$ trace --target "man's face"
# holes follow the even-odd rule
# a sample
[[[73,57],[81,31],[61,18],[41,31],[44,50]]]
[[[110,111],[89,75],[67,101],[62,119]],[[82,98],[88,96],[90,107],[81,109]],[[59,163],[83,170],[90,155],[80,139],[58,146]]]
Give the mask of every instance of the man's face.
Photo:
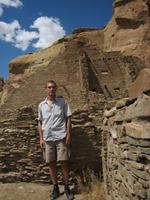
[[[47,88],[46,88],[48,96],[55,96],[56,94],[57,86],[53,83],[48,83],[47,86]]]

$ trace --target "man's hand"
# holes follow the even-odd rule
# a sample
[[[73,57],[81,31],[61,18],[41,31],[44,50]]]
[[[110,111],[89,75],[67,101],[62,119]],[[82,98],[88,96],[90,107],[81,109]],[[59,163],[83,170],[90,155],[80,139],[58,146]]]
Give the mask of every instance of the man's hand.
[[[66,136],[66,142],[65,140],[66,144],[66,145],[70,145],[71,142],[70,137],[70,133],[67,133]]]
[[[43,148],[45,144],[44,140],[42,139],[40,139],[40,147]]]

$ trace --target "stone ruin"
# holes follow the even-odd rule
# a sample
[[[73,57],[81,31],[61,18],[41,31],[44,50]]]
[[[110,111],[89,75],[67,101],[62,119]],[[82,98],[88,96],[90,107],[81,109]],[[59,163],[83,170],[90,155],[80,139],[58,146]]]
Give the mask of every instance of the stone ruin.
[[[103,155],[103,168],[104,180],[107,192],[107,194],[111,196],[111,199],[143,199],[150,200],[150,79],[144,79],[150,77],[150,69],[145,68],[140,74],[137,79],[132,85],[129,89],[129,98],[125,98],[120,100],[116,102],[111,102],[107,105],[108,107],[104,113],[103,134],[102,132],[103,143],[102,141],[103,147],[102,153]]]
[[[61,39],[50,47],[34,53],[30,53],[12,60],[9,65],[9,78],[6,83],[0,78],[0,181],[4,183],[21,181],[32,182],[41,182],[45,183],[49,182],[49,172],[42,159],[42,152],[40,148],[37,127],[37,105],[45,96],[44,86],[46,81],[53,78],[58,84],[58,94],[67,99],[71,106],[73,114],[72,121],[73,126],[72,133],[72,155],[70,164],[71,170],[71,175],[70,182],[75,182],[77,176],[81,176],[82,182],[87,182],[87,171],[93,173],[104,183],[106,192],[107,199],[116,200],[146,200],[150,199],[150,148],[150,134],[149,130],[150,115],[149,92],[150,86],[149,79],[150,75],[149,66],[150,54],[149,56],[150,45],[149,47],[150,4],[148,0],[132,0],[128,1],[120,0],[116,0],[113,5],[114,11],[114,15],[106,27],[102,30],[96,29],[77,29],[71,34]],[[63,181],[59,173],[59,182]]]

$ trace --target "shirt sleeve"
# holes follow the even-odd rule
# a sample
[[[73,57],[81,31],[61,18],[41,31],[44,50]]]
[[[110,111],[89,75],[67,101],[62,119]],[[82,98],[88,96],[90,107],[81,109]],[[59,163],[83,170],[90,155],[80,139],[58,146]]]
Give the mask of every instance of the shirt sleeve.
[[[64,113],[65,117],[69,117],[72,116],[72,111],[71,113],[70,107],[68,103],[69,102],[65,102],[64,107]]]
[[[38,109],[38,120],[41,121],[42,121],[43,117],[42,116],[42,112],[39,104]]]

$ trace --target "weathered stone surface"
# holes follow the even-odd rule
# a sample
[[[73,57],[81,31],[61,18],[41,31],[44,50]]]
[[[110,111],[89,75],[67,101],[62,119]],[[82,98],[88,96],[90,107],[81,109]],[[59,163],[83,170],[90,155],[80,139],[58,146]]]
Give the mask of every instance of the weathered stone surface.
[[[116,111],[116,107],[114,107],[109,110],[105,110],[104,113],[104,117],[110,117],[115,115]]]
[[[87,41],[85,40],[85,44],[81,48],[78,42],[82,42],[83,38],[79,33],[79,36],[75,38],[70,38],[68,42],[62,43],[61,46],[65,45],[65,49],[61,49],[59,53],[55,55],[55,57],[47,63],[43,63],[44,67],[36,65],[36,61],[39,57],[39,53],[37,53],[18,58],[12,61],[13,65],[18,65],[17,62],[19,62],[19,67],[21,62],[27,62],[29,59],[29,68],[36,69],[31,73],[26,71],[22,74],[10,76],[9,83],[4,89],[3,94],[7,92],[8,97],[4,98],[3,96],[3,105],[0,109],[5,109],[5,103],[7,103],[7,108],[14,109],[18,109],[19,107],[31,105],[37,105],[41,100],[45,98],[45,92],[44,88],[45,82],[50,79],[54,79],[58,84],[58,95],[64,96],[70,103],[73,110],[78,109],[83,109],[87,110],[90,104],[98,104],[100,95],[102,98],[102,95],[108,99],[117,98],[122,96],[127,97],[127,89],[139,72],[143,67],[139,60],[132,57],[126,57],[122,56],[119,52],[103,52],[99,47],[95,47],[92,40],[90,45],[86,47]],[[48,53],[48,49],[42,51],[41,56],[44,51],[50,56],[53,49],[55,49],[56,44],[49,48],[49,54]],[[21,76],[21,80],[14,80],[16,76]],[[98,33],[94,31],[93,36]],[[19,85],[14,87],[14,83]],[[46,58],[48,61],[49,57]],[[88,36],[83,36],[85,38]],[[14,101],[16,102],[14,105]]]
[[[27,181],[44,182],[42,183],[50,182],[49,177],[49,169],[45,165],[43,161],[43,154],[39,144],[39,135],[37,129],[37,113],[32,106],[25,106],[15,111],[0,113],[0,174],[6,173],[0,177],[0,181],[3,182]],[[88,115],[92,114],[87,111],[83,110],[84,111],[80,111],[73,113],[73,117],[72,124],[73,122],[72,137],[72,155],[70,163],[72,174],[73,172],[72,181],[78,173],[85,177],[84,170],[93,170],[99,177],[101,172],[101,157],[100,140],[101,142],[99,131],[96,127],[93,121],[95,111],[92,117]],[[62,177],[60,174],[59,181],[62,182]],[[77,147],[76,143],[80,143],[80,146]],[[80,126],[76,126],[78,121]]]
[[[0,78],[0,93],[3,89],[4,85],[4,80],[1,76]]]
[[[137,78],[134,82],[135,83],[132,83],[128,90],[129,98],[132,99],[136,98],[145,91],[146,91],[150,90],[150,69],[146,68],[142,70]]]
[[[129,102],[129,98],[123,98],[125,99],[121,99],[116,102],[116,108],[119,109],[123,107]]]
[[[98,30],[98,28],[80,28],[73,30],[72,34],[81,33],[81,32],[94,31]]]
[[[120,122],[121,123],[125,118],[125,114],[126,110],[123,108],[122,108],[117,112],[116,113],[116,114],[113,119],[115,122]]]
[[[150,176],[149,178],[150,170],[150,124],[149,117],[150,113],[149,108],[149,95],[140,95],[138,99],[126,104],[117,106],[113,115],[109,115],[105,124],[102,136],[103,146],[102,150],[103,168],[104,181],[107,189],[106,190],[108,194],[111,194],[111,200],[117,200],[119,199],[124,200],[128,200],[135,199],[133,200],[149,199],[150,181]]]
[[[150,49],[149,41],[150,29],[149,30],[150,23],[150,11],[149,6],[150,8],[149,0],[148,1],[142,0],[118,0],[114,2],[114,14],[112,18],[104,30],[104,49],[107,51],[120,51],[125,55],[133,55],[138,57],[145,63],[145,67],[149,68],[150,67],[149,62],[150,64],[150,53],[149,55]]]
[[[127,108],[125,114],[124,119],[127,120],[135,118],[143,118],[141,117],[145,118],[148,117],[146,118],[150,117],[150,97],[144,94],[140,96],[136,102],[128,107]]]
[[[126,130],[126,134],[131,137],[139,139],[149,139],[150,141],[150,124],[147,124],[147,125],[143,123],[144,124],[137,123],[131,122],[133,123],[128,123],[124,125]]]

